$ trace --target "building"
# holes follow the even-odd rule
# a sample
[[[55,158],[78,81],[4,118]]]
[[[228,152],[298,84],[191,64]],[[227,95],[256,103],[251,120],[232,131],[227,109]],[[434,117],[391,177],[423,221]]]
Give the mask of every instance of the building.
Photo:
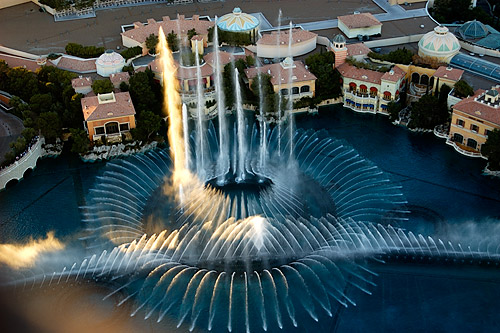
[[[305,66],[301,61],[294,61],[290,58],[285,58],[283,62],[279,63],[266,65],[261,67],[261,73],[270,75],[273,88],[275,93],[279,93],[281,88],[281,94],[287,96],[290,92],[294,101],[303,97],[314,97],[315,93],[315,82],[316,78]],[[251,87],[253,80],[259,73],[259,68],[249,68],[245,70],[246,75],[249,80],[249,86]]]
[[[458,36],[465,40],[470,39],[477,39],[486,37],[489,33],[488,29],[484,24],[476,20],[472,20],[474,21],[469,21],[465,23],[456,29],[455,32]]]
[[[377,19],[370,13],[356,13],[351,15],[339,16],[338,19],[338,28],[349,38],[355,38],[360,35],[363,36],[367,36],[380,35],[381,33],[382,23]]]
[[[124,58],[118,53],[112,50],[108,50],[100,56],[96,61],[96,70],[98,74],[104,77],[108,77],[112,74],[116,73],[121,72],[126,63]]]
[[[346,40],[344,36],[340,34],[337,34],[333,39],[331,45],[331,49],[335,56],[334,68],[336,68],[342,64],[346,62],[345,61],[347,57],[348,50],[346,46]]]
[[[459,152],[469,156],[480,156],[481,148],[486,141],[489,133],[495,129],[500,129],[500,85],[498,85],[487,91],[481,90],[476,91],[475,95],[464,99],[454,105],[453,107],[451,124],[447,143],[453,146]]]
[[[50,61],[58,68],[69,71],[81,74],[94,73],[97,71],[96,66],[96,62],[97,58],[85,59],[65,54],[58,58]]]
[[[454,56],[459,53],[461,47],[457,38],[451,33],[450,33],[448,28],[443,26],[436,26],[434,30],[425,34],[420,40],[418,44],[418,56],[425,58],[431,58],[437,60],[438,62],[449,63]]]
[[[136,126],[135,121],[135,111],[129,92],[112,93],[100,94],[98,96],[86,97],[81,99],[82,110],[84,117],[84,125],[91,141],[96,141],[105,138],[112,141],[121,141],[121,135],[127,133]]]
[[[263,34],[261,38],[257,41],[257,56],[264,58],[281,58],[286,56],[290,56],[294,57],[306,54],[314,50],[315,50],[318,36],[317,34],[306,30],[298,29],[292,29],[290,37],[290,29],[285,29],[287,30],[275,31],[269,33]]]
[[[117,72],[119,73],[115,73],[111,74],[109,78],[115,89],[117,89],[119,88],[121,83],[123,82],[128,83],[130,76],[128,72]]]
[[[91,92],[92,90],[92,84],[93,82],[91,77],[87,77],[79,76],[80,77],[71,80],[72,86],[76,93],[79,93],[85,95]]]
[[[243,13],[239,7],[235,7],[233,11],[234,12],[224,15],[217,20],[217,25],[218,29],[226,32],[248,34],[251,40],[255,41],[257,39],[260,22],[257,18],[249,14]]]
[[[367,59],[368,55],[371,51],[364,43],[356,43],[354,44],[348,44],[346,45],[347,49],[347,56],[352,58],[357,61],[363,61],[366,57]]]
[[[395,65],[390,71],[384,73],[366,69],[358,68],[347,63],[344,63],[336,67],[342,77],[344,101],[344,106],[359,112],[378,113],[387,114],[387,104],[392,101],[396,102],[399,101],[401,88],[404,88],[406,72]]]
[[[153,19],[148,19],[146,23],[134,22],[132,29],[122,32],[122,42],[125,47],[129,47],[141,46],[143,50],[144,55],[148,53],[145,43],[146,39],[152,34],[158,35],[161,26],[166,36],[173,31],[180,39],[183,45],[189,45],[189,42],[187,34],[189,30],[194,29],[197,35],[200,35],[204,40],[205,46],[207,46],[208,38],[208,32],[210,28],[214,27],[214,23],[210,21],[200,19],[199,15],[195,15],[190,19],[186,19],[184,15],[178,15],[177,20],[171,20],[169,16],[164,16],[161,21],[158,22]]]

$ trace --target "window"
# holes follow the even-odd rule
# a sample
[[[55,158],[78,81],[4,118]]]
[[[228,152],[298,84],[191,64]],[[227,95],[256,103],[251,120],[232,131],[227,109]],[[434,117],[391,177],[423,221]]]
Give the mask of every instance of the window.
[[[106,130],[106,134],[112,134],[119,133],[118,127],[118,123],[117,122],[113,122],[105,125]]]
[[[367,93],[367,86],[363,84],[361,86],[360,84],[359,90],[360,88],[360,92],[364,94]]]
[[[484,133],[487,137],[488,136],[490,135],[492,131],[487,129],[485,129]]]
[[[293,87],[292,90],[292,94],[299,94],[299,88],[297,87]]]
[[[349,85],[349,90],[352,91],[356,91],[357,85],[355,83],[351,82]]]
[[[463,136],[461,134],[455,133],[454,134],[452,140],[454,142],[456,142],[462,144],[463,142]]]
[[[477,149],[477,143],[474,139],[470,138],[467,141],[467,146],[474,149]]]
[[[385,91],[383,95],[384,95],[384,99],[387,100],[391,100],[391,96],[392,96],[390,92],[386,91]]]
[[[124,124],[120,124],[120,131],[128,131],[129,129],[129,124],[127,123],[122,123]]]
[[[473,124],[470,125],[470,130],[473,132],[477,133],[479,129],[479,127],[477,125]]]
[[[459,127],[464,127],[465,123],[462,119],[458,119],[457,118],[456,123]]]
[[[300,89],[301,94],[302,93],[306,93],[310,91],[310,87],[308,85],[304,85],[306,86],[302,86]]]
[[[370,94],[373,98],[374,97],[377,95],[378,91],[379,90],[375,87],[371,87],[370,90]]]
[[[95,130],[95,134],[97,135],[101,135],[105,133],[104,128],[105,127],[97,127],[93,130]]]
[[[281,89],[281,95],[287,96],[288,94],[288,89]]]

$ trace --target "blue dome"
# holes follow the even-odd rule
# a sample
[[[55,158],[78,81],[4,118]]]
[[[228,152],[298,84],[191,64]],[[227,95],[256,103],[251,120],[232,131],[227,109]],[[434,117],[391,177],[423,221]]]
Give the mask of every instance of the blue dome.
[[[488,30],[485,25],[478,21],[474,20],[473,21],[469,21],[465,23],[456,30],[456,31],[462,38],[467,39],[474,39],[486,37],[487,33],[488,35]]]
[[[217,25],[221,30],[235,32],[247,32],[252,30],[258,27],[260,23],[258,19],[251,15],[242,12],[240,8],[236,7],[232,13],[227,14],[223,16],[217,21]]]

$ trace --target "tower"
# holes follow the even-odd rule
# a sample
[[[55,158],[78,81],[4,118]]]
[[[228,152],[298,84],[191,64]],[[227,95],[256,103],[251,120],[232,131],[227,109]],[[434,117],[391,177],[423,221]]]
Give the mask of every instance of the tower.
[[[344,36],[340,34],[337,34],[333,39],[331,45],[332,51],[334,52],[335,58],[334,68],[344,63],[347,56],[347,53],[346,40]]]

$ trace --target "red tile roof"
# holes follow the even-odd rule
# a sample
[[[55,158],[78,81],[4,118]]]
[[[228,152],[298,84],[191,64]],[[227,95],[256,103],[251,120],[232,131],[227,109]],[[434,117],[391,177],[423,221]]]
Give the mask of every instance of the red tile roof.
[[[313,39],[317,38],[317,34],[306,30],[298,29],[292,29],[292,43],[294,44],[299,43]],[[257,41],[257,45],[261,44],[264,45],[276,45],[278,40],[278,31],[272,31],[274,32],[263,34],[262,37]],[[279,42],[284,45],[288,45],[290,36],[289,29],[281,30],[279,36]]]
[[[199,20],[199,15],[193,15],[192,20],[186,20],[183,15],[179,15],[179,18],[175,20],[170,20],[169,16],[163,17],[163,20],[158,22],[153,19],[149,19],[147,25],[137,22],[134,23],[134,28],[121,33],[121,35],[128,37],[142,44],[150,34],[158,35],[160,26],[161,27],[166,35],[173,31],[179,36],[184,36],[187,34],[188,30],[195,29],[198,35],[207,35],[209,28],[214,26],[214,22]]]
[[[77,78],[71,80],[72,86],[75,89],[83,87],[89,87],[91,86],[93,82],[91,77],[83,77],[81,76]]]
[[[231,53],[220,51],[219,53],[219,57],[220,65],[224,67],[227,63],[231,62],[232,58],[233,57]],[[215,52],[212,52],[207,54],[203,57],[206,63],[208,63],[210,66],[215,67]]]
[[[5,61],[9,67],[13,68],[14,67],[22,67],[34,72],[35,71],[42,66],[36,62],[38,61],[35,60],[19,57],[6,54],[2,53],[0,53],[0,60],[5,60]]]
[[[84,59],[67,55],[63,55],[63,56],[53,61],[58,68],[74,72],[81,73],[87,73],[96,72],[96,62],[97,58],[88,59]]]
[[[123,92],[119,93],[114,93],[115,101],[113,102],[99,103],[99,96],[87,97],[81,99],[82,111],[83,112],[85,121],[91,121],[107,119],[124,116],[135,115],[135,111],[129,92]]]
[[[370,13],[361,13],[359,14],[347,15],[338,17],[338,20],[342,22],[346,26],[350,29],[358,28],[362,28],[380,25],[383,24]]]
[[[348,54],[348,56],[352,56],[367,55],[367,54],[372,51],[363,43],[356,43],[354,44],[350,44],[346,45]]]
[[[464,72],[464,70],[449,67],[441,66],[436,71],[433,75],[434,77],[438,78],[442,78],[454,81],[459,81],[461,78]]]
[[[471,96],[460,101],[453,106],[453,110],[456,110],[472,116],[476,118],[490,122],[500,126],[500,108],[497,103],[496,107],[485,103],[478,100],[479,98],[483,97],[486,91],[481,89],[476,91],[474,96]],[[500,87],[495,87],[494,90],[500,91]]]
[[[275,85],[279,84],[279,78],[281,75],[281,83],[284,84],[288,83],[289,70],[288,68],[284,68],[281,63],[279,63],[266,65],[261,67],[261,72],[265,74],[266,73],[271,75],[271,83]],[[316,80],[316,76],[306,69],[304,65],[301,61],[294,61],[295,68],[292,68],[293,82],[301,82],[305,81]],[[245,72],[248,78],[254,78],[259,72],[258,68],[253,67],[245,70]]]
[[[342,76],[348,78],[362,81],[376,84],[380,84],[382,77],[385,74],[383,73],[371,70],[358,68],[347,63],[344,63],[336,67],[337,69]]]
[[[384,73],[384,75],[380,78],[383,80],[389,81],[396,82],[401,79],[405,77],[406,73],[405,71],[397,66],[395,66],[388,72]]]
[[[119,73],[114,73],[110,75],[110,81],[112,82],[113,86],[119,86],[121,82],[128,82],[130,77],[129,73],[127,72],[117,72]]]

